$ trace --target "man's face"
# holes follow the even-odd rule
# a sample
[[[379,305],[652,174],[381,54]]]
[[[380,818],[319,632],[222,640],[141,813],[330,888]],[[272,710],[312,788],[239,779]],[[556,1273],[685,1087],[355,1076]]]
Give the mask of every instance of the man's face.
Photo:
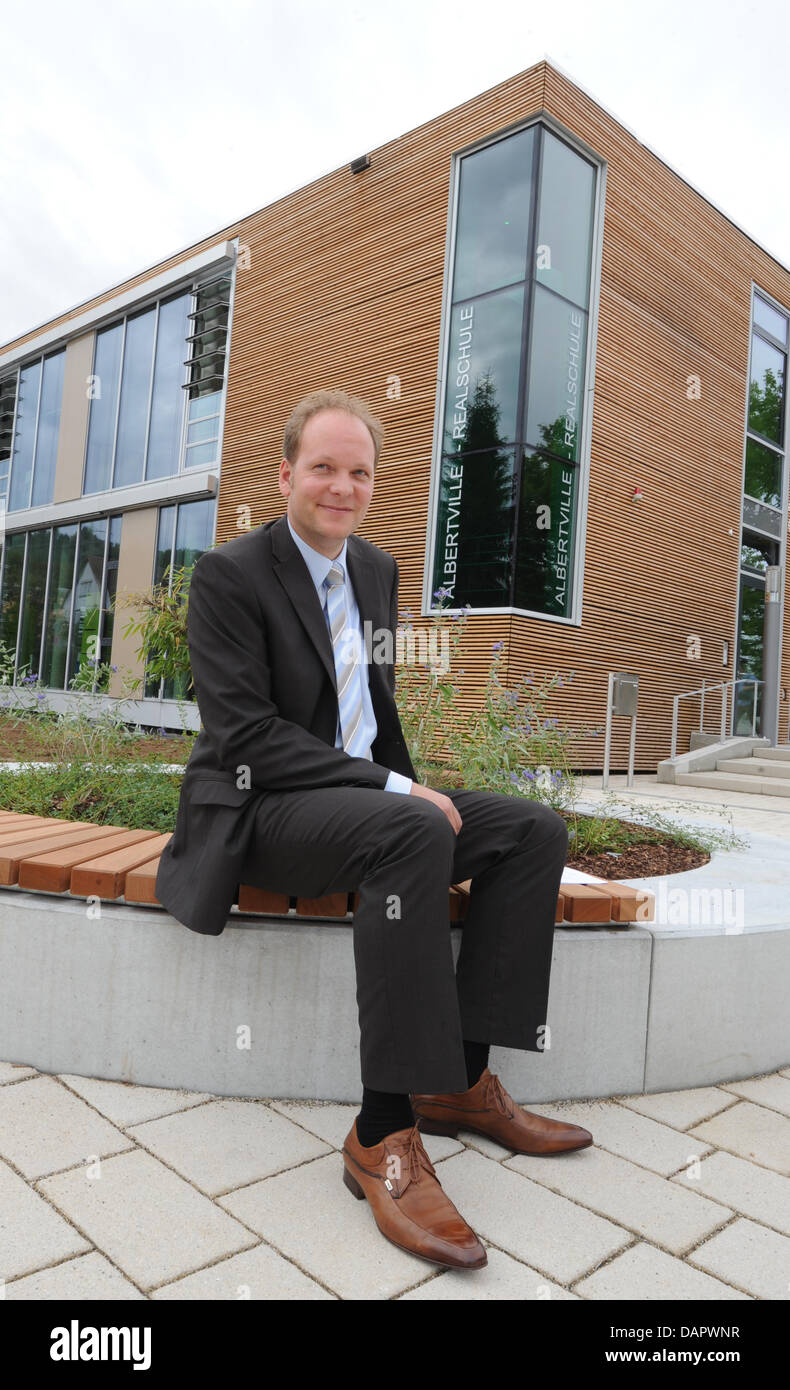
[[[327,557],[334,558],[340,553],[345,538],[356,530],[365,518],[373,493],[375,448],[370,432],[360,419],[341,410],[327,408],[311,416],[304,427],[298,456],[293,464],[284,458],[280,466],[279,483],[281,493],[288,499],[287,514],[293,528],[308,544]]]

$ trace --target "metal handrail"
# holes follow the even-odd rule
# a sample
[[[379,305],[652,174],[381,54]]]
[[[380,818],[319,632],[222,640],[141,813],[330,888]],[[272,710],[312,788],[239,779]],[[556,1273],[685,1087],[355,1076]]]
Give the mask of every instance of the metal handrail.
[[[752,736],[755,736],[756,718],[757,687],[765,682],[754,678],[737,678],[707,686],[704,678],[701,688],[673,696],[673,714],[671,748],[670,758],[676,757],[679,704],[681,699],[701,694],[700,719],[699,730],[703,731],[705,694],[718,689],[722,689],[721,734],[722,741],[726,736],[727,691],[731,685],[733,689],[730,716],[730,737],[733,733],[735,706],[735,686],[744,683],[752,683],[754,687],[752,724]]]

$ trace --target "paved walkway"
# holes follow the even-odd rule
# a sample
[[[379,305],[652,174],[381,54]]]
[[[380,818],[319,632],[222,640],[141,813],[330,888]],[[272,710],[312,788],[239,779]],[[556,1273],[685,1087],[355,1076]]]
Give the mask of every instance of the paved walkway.
[[[358,1107],[342,1104],[233,1099],[41,1072],[3,1062],[0,1066],[0,1243],[6,1299],[364,1299],[783,1300],[790,1296],[790,1066],[768,1076],[678,1092],[533,1106],[536,1112],[580,1122],[594,1134],[592,1148],[543,1158],[514,1155],[467,1131],[457,1140],[425,1135],[425,1144],[445,1190],[488,1248],[489,1265],[482,1271],[444,1271],[390,1245],[378,1231],[367,1203],[355,1200],[342,1184],[341,1146]]]
[[[655,774],[634,774],[633,786],[628,789],[626,773],[610,775],[608,789],[603,791],[601,775],[579,777],[577,781],[582,793],[580,804],[600,809],[609,797],[617,799],[619,815],[628,818],[623,802],[652,809],[669,816],[724,827],[731,823],[734,829],[750,831],[790,839],[790,797],[766,796],[693,786],[659,783]]]
[[[458,1141],[426,1135],[424,1141],[444,1188],[488,1248],[489,1265],[479,1272],[443,1271],[390,1245],[378,1232],[367,1203],[356,1201],[342,1184],[342,1144],[358,1106],[318,1102],[238,1099],[39,1072],[33,1067],[0,1062],[0,1277],[8,1300],[396,1299],[785,1300],[790,1296],[790,1065],[765,1076],[684,1091],[532,1106],[535,1112],[569,1119],[592,1130],[595,1145],[576,1153],[542,1157],[517,1156],[463,1130]],[[623,775],[610,778],[610,793],[688,819],[721,825],[719,792],[657,784],[654,776],[637,776],[630,790]],[[790,840],[790,801],[727,793],[733,828]],[[603,803],[600,776],[582,779],[585,803]]]

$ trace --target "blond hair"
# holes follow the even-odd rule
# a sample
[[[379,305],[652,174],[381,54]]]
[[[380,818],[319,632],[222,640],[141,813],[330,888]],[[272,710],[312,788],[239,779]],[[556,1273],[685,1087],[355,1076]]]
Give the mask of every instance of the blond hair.
[[[303,429],[308,420],[319,411],[327,409],[339,409],[361,420],[371,435],[374,445],[374,469],[378,462],[383,440],[384,429],[380,421],[374,417],[364,401],[339,389],[315,390],[302,399],[295,407],[285,427],[284,442],[284,457],[293,465],[300,450]]]

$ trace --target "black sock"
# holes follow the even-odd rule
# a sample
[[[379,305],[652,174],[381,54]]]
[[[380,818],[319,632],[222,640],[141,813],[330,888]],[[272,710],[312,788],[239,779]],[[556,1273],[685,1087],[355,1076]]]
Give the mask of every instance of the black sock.
[[[358,1140],[363,1147],[371,1147],[377,1144],[387,1135],[414,1125],[415,1121],[408,1094],[382,1092],[368,1088],[363,1085],[363,1094],[362,1107],[356,1121]]]
[[[467,1073],[468,1088],[475,1085],[488,1064],[489,1050],[490,1044],[464,1040],[463,1042]]]

